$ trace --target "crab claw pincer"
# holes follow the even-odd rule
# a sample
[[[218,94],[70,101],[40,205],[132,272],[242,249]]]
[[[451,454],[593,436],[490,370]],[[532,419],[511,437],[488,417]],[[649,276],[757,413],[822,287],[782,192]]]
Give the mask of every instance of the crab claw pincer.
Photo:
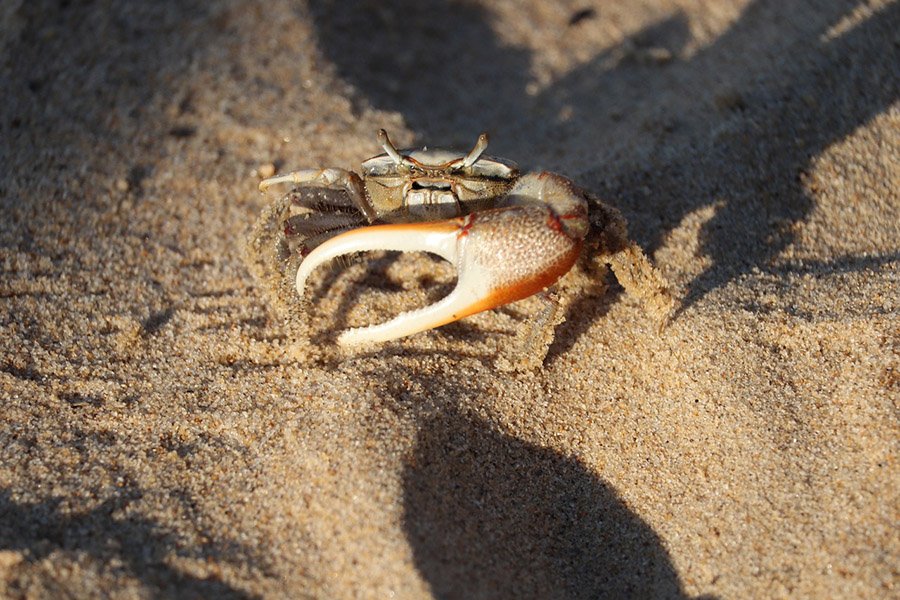
[[[296,287],[302,297],[307,278],[317,266],[342,255],[372,250],[423,251],[434,253],[455,265],[457,272],[457,285],[451,293],[437,303],[401,314],[385,323],[347,330],[338,337],[340,345],[355,345],[388,341],[437,327],[479,312],[523,299],[549,287],[570,270],[580,253],[587,228],[587,206],[581,197],[573,194],[569,180],[546,175],[528,178],[520,184],[525,196],[511,195],[512,205],[478,212],[448,220],[413,223],[375,225],[348,231],[321,244],[304,259],[297,272]]]

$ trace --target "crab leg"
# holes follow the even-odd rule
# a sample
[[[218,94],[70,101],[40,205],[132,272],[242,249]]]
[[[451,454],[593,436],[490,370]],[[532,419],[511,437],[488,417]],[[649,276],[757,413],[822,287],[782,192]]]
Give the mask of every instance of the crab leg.
[[[356,173],[344,169],[334,168],[324,169],[304,169],[264,179],[259,185],[259,191],[264,192],[273,185],[283,183],[290,183],[315,187],[337,188],[346,190],[352,201],[364,216],[372,223],[377,217],[375,211],[366,198],[362,181]]]
[[[549,287],[570,269],[579,255],[587,225],[587,211],[582,199],[572,195],[569,181],[557,177],[548,182],[564,195],[546,190],[548,181],[535,178],[519,189],[526,194],[523,204],[479,212],[455,219],[420,223],[376,225],[346,232],[324,242],[309,254],[299,267],[296,279],[297,290],[302,295],[309,275],[316,267],[341,255],[371,250],[424,251],[435,253],[457,266],[458,283],[449,295],[433,305],[401,314],[385,323],[349,330],[339,336],[338,343],[348,345],[382,342],[406,336],[449,323],[473,314],[525,298]],[[574,208],[573,212],[557,213],[558,208]]]

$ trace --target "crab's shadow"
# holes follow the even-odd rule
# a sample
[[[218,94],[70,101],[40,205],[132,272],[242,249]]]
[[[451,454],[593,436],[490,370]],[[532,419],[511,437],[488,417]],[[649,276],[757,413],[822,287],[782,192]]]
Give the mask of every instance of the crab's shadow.
[[[886,109],[900,97],[900,51],[894,35],[900,27],[900,5],[893,3],[837,35],[830,29],[853,12],[855,2],[819,1],[815,9],[765,0],[750,3],[733,25],[712,43],[690,55],[683,51],[691,36],[684,15],[676,12],[573,70],[538,93],[529,93],[531,54],[527,49],[502,42],[487,10],[475,4],[436,0],[404,0],[385,4],[313,2],[310,9],[318,29],[321,49],[367,103],[401,114],[423,143],[468,146],[481,129],[494,133],[493,153],[513,157],[528,167],[555,168],[578,178],[628,215],[633,236],[652,252],[664,245],[666,236],[684,217],[706,206],[718,207],[699,235],[700,250],[712,264],[689,283],[683,297],[685,309],[717,288],[755,270],[768,270],[794,239],[796,227],[813,209],[813,201],[800,182],[813,157]],[[604,19],[604,8],[573,19],[569,27],[582,27],[584,19]],[[880,267],[883,257],[874,256],[859,268]],[[661,53],[671,60],[645,60]],[[565,168],[577,163],[580,175]],[[790,54],[795,60],[774,59]]]

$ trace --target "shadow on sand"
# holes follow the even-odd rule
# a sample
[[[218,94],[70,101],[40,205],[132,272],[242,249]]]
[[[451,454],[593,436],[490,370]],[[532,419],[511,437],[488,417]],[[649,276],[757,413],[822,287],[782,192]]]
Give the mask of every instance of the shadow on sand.
[[[181,548],[178,554],[199,558],[218,559],[243,553],[238,547],[229,543],[187,548],[180,544],[175,533],[145,517],[115,516],[142,495],[138,489],[124,488],[121,494],[106,500],[90,510],[65,514],[59,509],[61,499],[52,499],[33,504],[16,502],[6,490],[0,490],[0,550],[22,551],[28,563],[35,563],[55,552],[86,553],[107,566],[113,558],[120,561],[121,567],[112,567],[138,579],[147,591],[154,597],[227,598],[239,599],[253,597],[215,578],[199,578],[180,571],[166,564],[163,558],[172,548]],[[68,596],[78,591],[64,589],[61,583],[49,580],[40,582],[50,595]],[[8,579],[8,585],[16,585],[12,579]]]
[[[650,526],[625,505],[613,489],[578,460],[506,435],[484,420],[449,409],[421,424],[414,457],[404,472],[405,527],[417,567],[438,598],[685,598],[677,573],[662,542]]]
[[[418,436],[403,469],[403,523],[416,566],[437,599],[515,598],[688,598],[663,541],[596,472],[576,458],[505,434],[500,427],[471,410],[468,398],[485,396],[481,384],[441,373],[424,382],[400,365],[384,380],[384,395],[393,398],[393,410],[414,416]]]

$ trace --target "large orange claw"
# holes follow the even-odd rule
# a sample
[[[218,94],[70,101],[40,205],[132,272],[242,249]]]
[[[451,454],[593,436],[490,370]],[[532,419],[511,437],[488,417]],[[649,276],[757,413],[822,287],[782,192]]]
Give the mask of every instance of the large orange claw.
[[[528,297],[550,286],[571,269],[579,255],[587,228],[587,205],[572,184],[564,178],[548,174],[524,176],[509,195],[508,206],[477,212],[455,219],[417,223],[376,225],[352,230],[332,238],[315,248],[301,263],[296,278],[297,290],[302,296],[307,278],[316,267],[339,256],[369,250],[426,251],[439,255],[457,267],[458,280],[455,289],[441,301],[426,307],[401,314],[385,323],[348,330],[339,336],[338,342],[343,345],[354,345],[392,340],[446,324],[476,313]]]

